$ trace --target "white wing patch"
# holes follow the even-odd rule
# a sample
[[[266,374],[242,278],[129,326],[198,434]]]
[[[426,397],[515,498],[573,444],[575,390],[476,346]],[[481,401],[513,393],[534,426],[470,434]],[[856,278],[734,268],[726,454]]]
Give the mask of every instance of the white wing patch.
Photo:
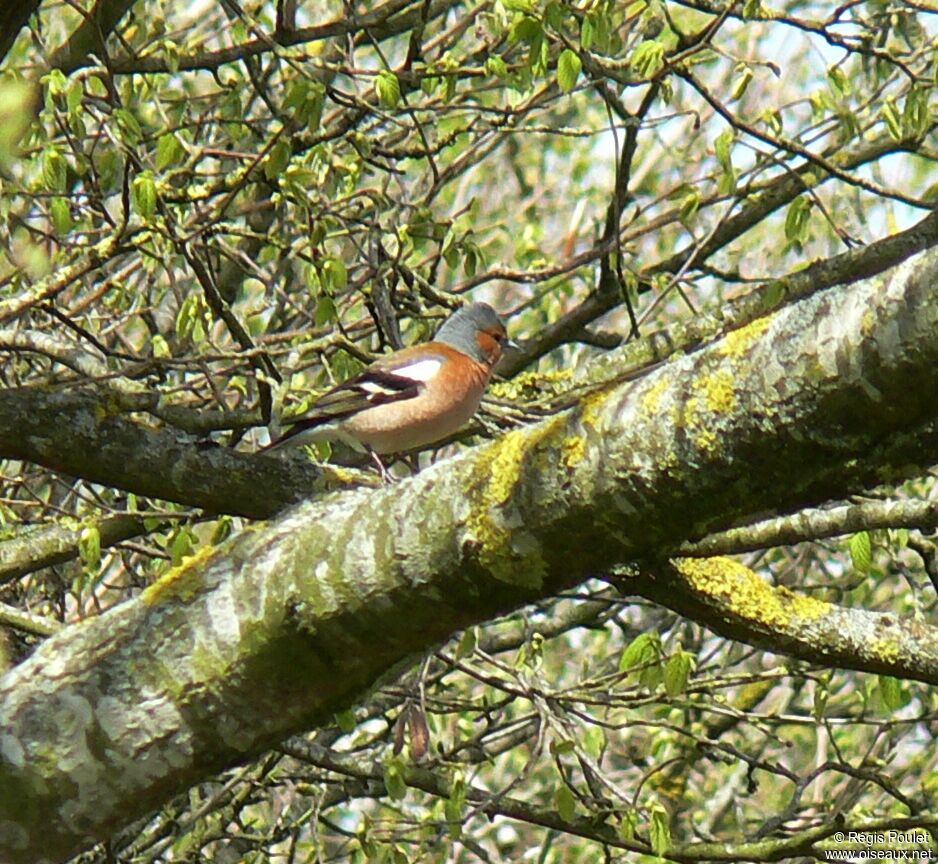
[[[428,382],[436,375],[442,365],[442,359],[426,359],[388,371],[395,376],[406,378],[416,382]]]

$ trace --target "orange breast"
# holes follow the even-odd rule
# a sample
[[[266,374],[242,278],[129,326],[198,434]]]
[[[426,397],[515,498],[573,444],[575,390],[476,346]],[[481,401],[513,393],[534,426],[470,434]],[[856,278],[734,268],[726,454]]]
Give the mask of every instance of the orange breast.
[[[443,345],[458,363],[445,363],[434,379],[421,387],[419,394],[414,398],[376,406],[361,412],[343,422],[342,427],[379,454],[399,452],[424,446],[443,439],[454,433],[472,417],[477,410],[490,375],[490,369]]]

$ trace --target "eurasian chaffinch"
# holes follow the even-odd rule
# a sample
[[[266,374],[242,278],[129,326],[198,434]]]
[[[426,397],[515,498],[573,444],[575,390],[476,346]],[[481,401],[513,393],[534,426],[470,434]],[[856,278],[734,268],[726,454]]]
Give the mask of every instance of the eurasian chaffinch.
[[[474,302],[457,310],[440,327],[432,341],[399,350],[377,360],[359,374],[334,388],[315,401],[305,413],[289,421],[290,427],[265,450],[326,440],[343,441],[357,450],[381,454],[409,451],[441,440],[454,433],[475,414],[493,370],[509,340],[504,322],[490,305]]]

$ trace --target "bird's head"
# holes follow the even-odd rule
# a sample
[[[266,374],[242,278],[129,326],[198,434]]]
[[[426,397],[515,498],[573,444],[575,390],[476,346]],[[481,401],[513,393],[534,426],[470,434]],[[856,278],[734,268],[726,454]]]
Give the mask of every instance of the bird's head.
[[[492,367],[499,361],[506,345],[511,344],[504,321],[487,303],[478,302],[464,306],[453,313],[440,328],[435,336],[435,341],[446,344],[468,355],[479,362]]]

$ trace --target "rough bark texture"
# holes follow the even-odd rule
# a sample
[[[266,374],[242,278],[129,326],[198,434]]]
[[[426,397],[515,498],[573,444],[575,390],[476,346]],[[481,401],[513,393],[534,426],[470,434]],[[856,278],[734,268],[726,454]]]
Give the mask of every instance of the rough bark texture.
[[[686,559],[644,571],[632,587],[640,594],[728,637],[816,664],[849,668],[938,684],[938,628],[927,626],[922,620],[840,607],[833,604],[797,594],[784,587],[772,587],[750,569],[728,558],[714,558],[702,560]]]
[[[221,447],[201,448],[172,432],[151,428],[129,418],[119,396],[90,390],[51,392],[36,387],[16,390],[0,390],[0,458],[26,460],[68,474],[141,495],[170,500],[219,513],[229,513],[265,519],[316,491],[323,478],[311,464],[237,452]]]
[[[680,543],[766,512],[783,512],[897,476],[933,461],[938,430],[938,254],[931,252],[900,267],[887,285],[880,281],[822,292],[668,364],[637,383],[611,383],[568,412],[447,461],[390,488],[338,494],[298,506],[271,525],[246,530],[223,546],[196,555],[129,603],[50,638],[31,658],[0,680],[0,859],[16,863],[60,860],[152,808],[195,781],[254,754],[291,733],[327,721],[402,660],[439,642],[454,630],[575,583],[618,562],[658,555]]]

